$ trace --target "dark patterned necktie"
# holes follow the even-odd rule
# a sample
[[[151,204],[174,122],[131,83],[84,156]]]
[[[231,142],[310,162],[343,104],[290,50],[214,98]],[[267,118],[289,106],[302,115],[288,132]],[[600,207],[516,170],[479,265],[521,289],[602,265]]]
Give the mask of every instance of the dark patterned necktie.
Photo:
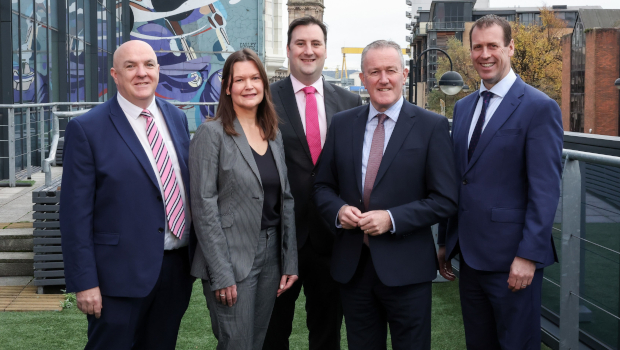
[[[366,169],[363,194],[363,202],[366,210],[368,210],[369,206],[370,197],[379,168],[382,159],[385,139],[384,121],[387,119],[387,115],[380,113],[382,114],[377,114],[378,122],[377,126],[374,131],[370,151]],[[368,246],[368,235],[364,233],[364,243]]]
[[[478,143],[481,136],[482,131],[485,121],[486,111],[488,107],[490,100],[494,94],[489,91],[485,91],[481,93],[483,99],[483,103],[479,118],[477,122],[470,140],[468,152],[468,162],[470,161]]]

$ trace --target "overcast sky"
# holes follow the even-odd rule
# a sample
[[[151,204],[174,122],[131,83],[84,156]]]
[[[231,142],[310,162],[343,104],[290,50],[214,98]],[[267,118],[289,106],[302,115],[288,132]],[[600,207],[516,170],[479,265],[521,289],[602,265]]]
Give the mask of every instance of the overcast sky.
[[[374,40],[383,39],[391,39],[400,44],[403,48],[407,45],[405,38],[409,34],[405,28],[406,23],[412,20],[405,17],[405,12],[410,9],[405,0],[325,0],[324,22],[328,25],[327,58],[325,65],[331,70],[335,69],[338,64],[342,69],[342,47],[363,47]],[[556,5],[563,5],[574,6],[585,5],[594,6],[598,5],[606,9],[620,9],[620,1],[616,0],[548,0],[544,1],[536,0],[490,0],[490,7],[512,7],[518,5],[522,7],[538,7]],[[360,69],[360,55],[347,55],[347,69]],[[286,27],[284,33],[284,42],[286,42]],[[285,4],[283,14],[287,13]],[[284,23],[288,23],[288,19],[284,19]]]

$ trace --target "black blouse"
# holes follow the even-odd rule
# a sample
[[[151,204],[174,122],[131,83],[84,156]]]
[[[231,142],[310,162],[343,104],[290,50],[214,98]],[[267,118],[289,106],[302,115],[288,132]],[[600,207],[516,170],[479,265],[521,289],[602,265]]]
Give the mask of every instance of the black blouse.
[[[261,230],[271,227],[278,226],[280,223],[280,211],[281,185],[279,175],[270,146],[269,145],[264,155],[260,155],[252,149],[252,152],[259,171],[263,188],[264,196],[261,225]]]

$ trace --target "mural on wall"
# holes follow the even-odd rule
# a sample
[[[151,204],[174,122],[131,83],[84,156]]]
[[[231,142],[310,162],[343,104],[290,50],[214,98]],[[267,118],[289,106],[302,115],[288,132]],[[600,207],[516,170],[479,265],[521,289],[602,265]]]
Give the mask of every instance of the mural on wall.
[[[157,55],[160,66],[160,81],[156,92],[157,96],[171,101],[190,102],[218,102],[221,90],[221,71],[225,60],[233,51],[246,47],[252,48],[262,57],[262,45],[258,44],[263,24],[258,22],[262,15],[262,1],[248,0],[130,0],[130,9],[131,38],[145,41],[152,46]],[[181,107],[186,113],[192,131],[207,118],[214,116],[214,108],[205,106],[197,108],[189,105]]]
[[[47,54],[47,31],[40,24],[36,24],[31,20],[21,20],[21,27],[17,30],[16,22],[13,24],[15,33],[13,33],[13,53],[13,81],[14,103],[44,103],[49,101],[48,91],[49,71],[47,63],[48,59]],[[22,4],[21,12],[29,17],[35,17],[38,22],[45,22],[47,18],[46,0],[35,0],[33,8],[33,3],[29,2]],[[17,1],[13,0],[12,5],[13,10],[17,11]],[[37,63],[35,66],[35,46],[37,49]],[[17,52],[21,51],[21,62]],[[17,17],[13,15],[14,21]],[[18,44],[20,50],[16,49]]]

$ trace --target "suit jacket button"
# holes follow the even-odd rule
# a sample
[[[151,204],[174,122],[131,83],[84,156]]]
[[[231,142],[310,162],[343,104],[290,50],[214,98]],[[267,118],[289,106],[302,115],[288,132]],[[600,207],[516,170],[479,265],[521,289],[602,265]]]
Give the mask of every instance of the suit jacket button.
[[[311,172],[311,177],[314,177],[315,176],[315,172]]]
[[[467,185],[468,183],[468,182],[465,178],[462,183],[464,184],[462,185]]]
[[[164,228],[160,227],[159,229],[158,227],[158,232],[161,233],[163,233],[165,231]]]
[[[161,196],[157,196],[157,200],[161,202],[162,201],[162,197]]]

